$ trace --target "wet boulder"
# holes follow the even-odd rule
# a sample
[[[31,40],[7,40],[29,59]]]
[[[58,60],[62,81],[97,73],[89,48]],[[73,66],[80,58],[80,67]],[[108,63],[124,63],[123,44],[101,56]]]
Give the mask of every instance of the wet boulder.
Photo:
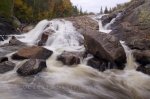
[[[0,57],[0,63],[4,63],[2,62],[8,61],[8,58],[6,57]]]
[[[17,73],[22,76],[27,76],[34,75],[40,72],[45,68],[48,67],[46,65],[46,61],[45,60],[37,59],[30,59],[28,60],[23,64],[22,65],[19,69],[18,67]]]
[[[14,36],[13,35],[9,42],[9,45],[14,46],[22,46],[26,44],[20,41]]]
[[[64,52],[56,58],[58,59],[56,60],[60,61],[65,65],[73,65],[80,64],[80,56],[83,56],[79,53],[71,52],[65,52],[67,51]]]
[[[85,42],[85,47],[88,52],[92,54],[99,59],[106,60],[104,61],[114,62],[118,64],[119,65],[124,64],[126,61],[126,55],[124,50],[122,46],[117,38],[111,35],[104,33],[102,33],[94,31],[89,30],[84,34]]]
[[[38,46],[31,46],[33,47],[28,47],[17,50],[19,51],[17,52],[16,53],[12,55],[12,59],[17,60],[30,59],[30,58],[33,59],[44,59],[45,60],[51,56],[53,52],[45,48]]]
[[[42,46],[45,45],[45,44],[48,39],[48,36],[50,36],[46,34],[42,34],[41,40],[38,42],[38,46]]]
[[[87,65],[98,70],[102,72],[108,69],[117,69],[117,67],[115,63],[108,62],[103,60],[100,60],[96,58],[92,58],[88,60]]]
[[[48,37],[54,33],[56,32],[52,29],[46,29],[43,33],[39,42],[38,43],[39,47],[40,46],[46,45],[45,44],[48,39]]]
[[[5,61],[1,63],[0,64],[0,74],[1,74],[5,73],[14,69],[15,65],[13,62],[9,61]]]

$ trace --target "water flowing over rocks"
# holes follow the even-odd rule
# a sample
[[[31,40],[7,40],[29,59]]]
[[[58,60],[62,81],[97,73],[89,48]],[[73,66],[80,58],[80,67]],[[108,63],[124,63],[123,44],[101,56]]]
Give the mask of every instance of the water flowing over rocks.
[[[12,59],[17,60],[28,59],[32,58],[33,59],[46,59],[50,57],[53,53],[53,52],[45,48],[38,46],[31,46],[33,47],[29,47],[23,48],[19,50],[18,49],[18,53],[17,51],[16,53],[12,55]]]
[[[35,59],[30,59],[26,61],[22,66],[18,68],[17,73],[22,76],[27,76],[34,75],[40,72],[45,68],[48,67],[46,65],[46,61],[45,60]]]
[[[84,44],[87,51],[87,52],[92,54],[99,59],[99,62],[97,63],[101,63],[101,61],[105,61],[105,64],[107,64],[107,67],[106,65],[102,65],[105,66],[101,68],[107,68],[109,67],[108,64],[113,63],[114,66],[111,67],[115,67],[114,63],[118,64],[118,68],[122,69],[124,68],[124,64],[126,61],[126,56],[123,48],[120,43],[118,39],[113,36],[109,35],[110,34],[100,33],[98,28],[99,26],[98,22],[92,19],[91,17],[87,16],[84,16],[80,17],[72,17],[68,19],[71,21],[73,21],[73,25],[76,27],[77,31],[78,31],[83,34],[84,38]],[[101,67],[99,64],[97,67]],[[92,65],[91,63],[90,65]],[[94,66],[95,68],[95,65]]]
[[[113,24],[111,24],[111,28],[112,30],[110,34],[116,37],[120,40],[125,41],[127,46],[128,46],[132,49],[135,50],[137,50],[133,53],[135,57],[137,62],[141,64],[142,67],[138,67],[140,68],[144,67],[148,65],[149,65],[149,57],[150,59],[148,52],[149,54],[150,47],[149,42],[150,34],[149,30],[150,32],[150,19],[150,1],[148,0],[133,0],[121,9],[117,10],[117,11],[105,16],[102,19],[102,23],[107,24],[107,22],[110,22],[110,18],[111,19],[116,15],[120,13],[121,14]]]
[[[82,54],[83,53],[71,52],[63,52],[62,54],[57,57],[58,62],[59,61],[62,61],[64,63],[62,64],[69,65],[75,65],[80,64],[80,57],[84,56],[80,54]]]
[[[0,51],[0,55],[3,56],[0,60],[0,67],[5,68],[7,66],[2,64],[8,64],[10,60],[15,63],[16,67],[14,70],[12,68],[6,71],[14,71],[8,73],[0,74],[0,85],[1,83],[0,92],[0,97],[8,98],[13,99],[77,99],[148,99],[150,96],[149,92],[150,86],[150,80],[149,76],[135,70],[134,66],[132,66],[135,61],[132,56],[132,53],[140,62],[141,59],[150,53],[146,51],[143,56],[143,52],[137,52],[144,49],[148,51],[149,47],[145,46],[141,48],[141,40],[134,49],[140,48],[137,50],[139,51],[131,53],[131,49],[125,48],[117,36],[115,37],[108,33],[99,32],[98,27],[98,22],[92,19],[91,16],[82,16],[80,17],[72,17],[68,19],[73,21],[72,23],[63,19],[55,19],[51,21],[46,20],[40,21],[38,25],[32,30],[25,34],[19,35],[25,38],[14,38],[10,41],[8,38],[8,44],[1,46]],[[145,66],[141,65],[138,70],[143,72],[149,74],[149,65],[147,62]],[[127,60],[127,69],[121,70],[117,70],[124,68],[126,60]],[[134,42],[128,42],[133,46]],[[149,56],[147,56],[145,60],[149,60]],[[21,42],[26,43],[23,46]],[[5,51],[9,51],[6,54]],[[129,27],[126,28],[130,29]]]
[[[101,60],[97,58],[92,58],[89,60],[88,61],[87,65],[88,65],[98,70],[103,72],[104,71],[108,70],[109,69],[120,69],[124,68],[120,66],[119,67],[113,62],[108,62],[101,59]]]
[[[1,62],[0,65],[0,74],[1,74],[5,73],[14,69],[15,65],[13,62],[9,61],[3,61],[5,62]]]

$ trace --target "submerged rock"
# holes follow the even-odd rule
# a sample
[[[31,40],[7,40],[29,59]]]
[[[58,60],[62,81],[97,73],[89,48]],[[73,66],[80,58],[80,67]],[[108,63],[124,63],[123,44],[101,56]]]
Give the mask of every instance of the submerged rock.
[[[27,60],[19,69],[18,67],[17,73],[22,76],[27,76],[36,74],[40,72],[45,68],[48,67],[46,65],[46,61],[45,60],[35,59],[31,59]]]
[[[0,64],[0,72],[1,74],[5,73],[14,69],[15,65],[13,62],[9,61],[5,61],[1,63]]]
[[[57,57],[57,60],[62,62],[63,64],[67,65],[71,65],[80,64],[80,58],[81,54],[79,53],[67,52],[63,52],[62,54]],[[80,55],[79,56],[79,54],[80,54]]]
[[[101,61],[101,59],[109,62],[113,62],[119,64],[117,65],[121,65],[125,63],[126,61],[126,56],[125,52],[118,39],[115,37],[111,35],[103,33],[97,32],[95,32],[88,30],[89,31],[84,34],[85,42],[85,46],[87,51],[92,54],[96,57],[100,59]]]
[[[96,58],[93,58],[89,60],[88,61],[87,65],[92,67],[102,72],[108,69],[117,69],[117,67],[115,63],[108,62],[103,60],[100,60]]]
[[[12,55],[12,59],[17,60],[30,59],[30,58],[33,59],[44,59],[45,60],[52,55],[53,52],[45,48],[38,46],[31,46],[33,47],[29,47],[23,48],[19,50],[18,49],[18,53],[17,51],[16,53]]]

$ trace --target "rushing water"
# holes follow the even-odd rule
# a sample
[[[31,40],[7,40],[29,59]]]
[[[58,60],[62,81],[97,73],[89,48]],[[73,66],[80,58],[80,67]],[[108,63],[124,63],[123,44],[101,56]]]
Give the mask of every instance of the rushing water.
[[[129,49],[122,43],[128,57],[127,61],[127,65],[128,69],[122,70],[108,70],[104,72],[100,72],[90,67],[85,64],[88,59],[92,57],[91,55],[84,59],[81,58],[83,62],[79,65],[71,66],[64,65],[60,62],[56,60],[56,57],[64,51],[80,52],[84,52],[85,50],[83,43],[81,43],[84,39],[81,34],[76,31],[71,22],[64,20],[59,19],[50,21],[46,20],[41,21],[35,28],[28,33],[21,35],[24,38],[17,38],[20,40],[27,43],[32,45],[37,43],[43,32],[49,29],[53,30],[55,32],[52,34],[50,34],[45,46],[43,47],[54,51],[54,54],[46,61],[47,65],[47,69],[40,73],[34,76],[26,77],[22,77],[18,76],[16,72],[17,67],[23,62],[15,62],[19,65],[12,71],[0,75],[0,99],[149,99],[150,95],[150,77],[140,72],[136,71],[132,63],[135,63],[131,53],[128,54]]]

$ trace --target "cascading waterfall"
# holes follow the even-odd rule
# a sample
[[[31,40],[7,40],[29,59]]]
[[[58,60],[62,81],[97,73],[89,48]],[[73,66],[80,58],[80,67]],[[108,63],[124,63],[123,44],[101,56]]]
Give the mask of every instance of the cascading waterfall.
[[[127,48],[129,47],[125,45],[125,42],[121,41],[120,42],[122,45],[125,51],[127,59],[127,61],[126,65],[125,70],[136,70],[138,66],[138,64],[136,63],[134,58],[132,54],[132,50],[129,48]]]
[[[149,76],[134,70],[132,71],[127,69],[125,70],[108,70],[104,72],[100,72],[84,64],[75,65],[70,67],[71,66],[64,65],[56,60],[57,55],[61,54],[64,51],[70,51],[81,52],[85,50],[85,49],[82,43],[79,42],[83,40],[82,35],[76,31],[71,22],[64,20],[59,19],[55,20],[49,21],[46,20],[42,21],[32,30],[28,33],[23,35],[25,37],[18,40],[31,44],[36,44],[39,38],[45,30],[51,29],[54,30],[54,33],[50,35],[44,47],[54,51],[54,53],[47,61],[47,66],[48,66],[46,70],[34,76],[26,77],[21,77],[16,74],[15,70],[8,72],[4,74],[0,74],[0,97],[3,99],[148,99],[150,96],[149,92],[150,88],[149,83],[150,85],[150,80]],[[135,64],[131,63],[133,60],[131,56],[128,60],[127,67]],[[127,53],[128,49],[123,45]],[[18,64],[23,62],[19,61]],[[128,56],[132,54],[129,53]]]

